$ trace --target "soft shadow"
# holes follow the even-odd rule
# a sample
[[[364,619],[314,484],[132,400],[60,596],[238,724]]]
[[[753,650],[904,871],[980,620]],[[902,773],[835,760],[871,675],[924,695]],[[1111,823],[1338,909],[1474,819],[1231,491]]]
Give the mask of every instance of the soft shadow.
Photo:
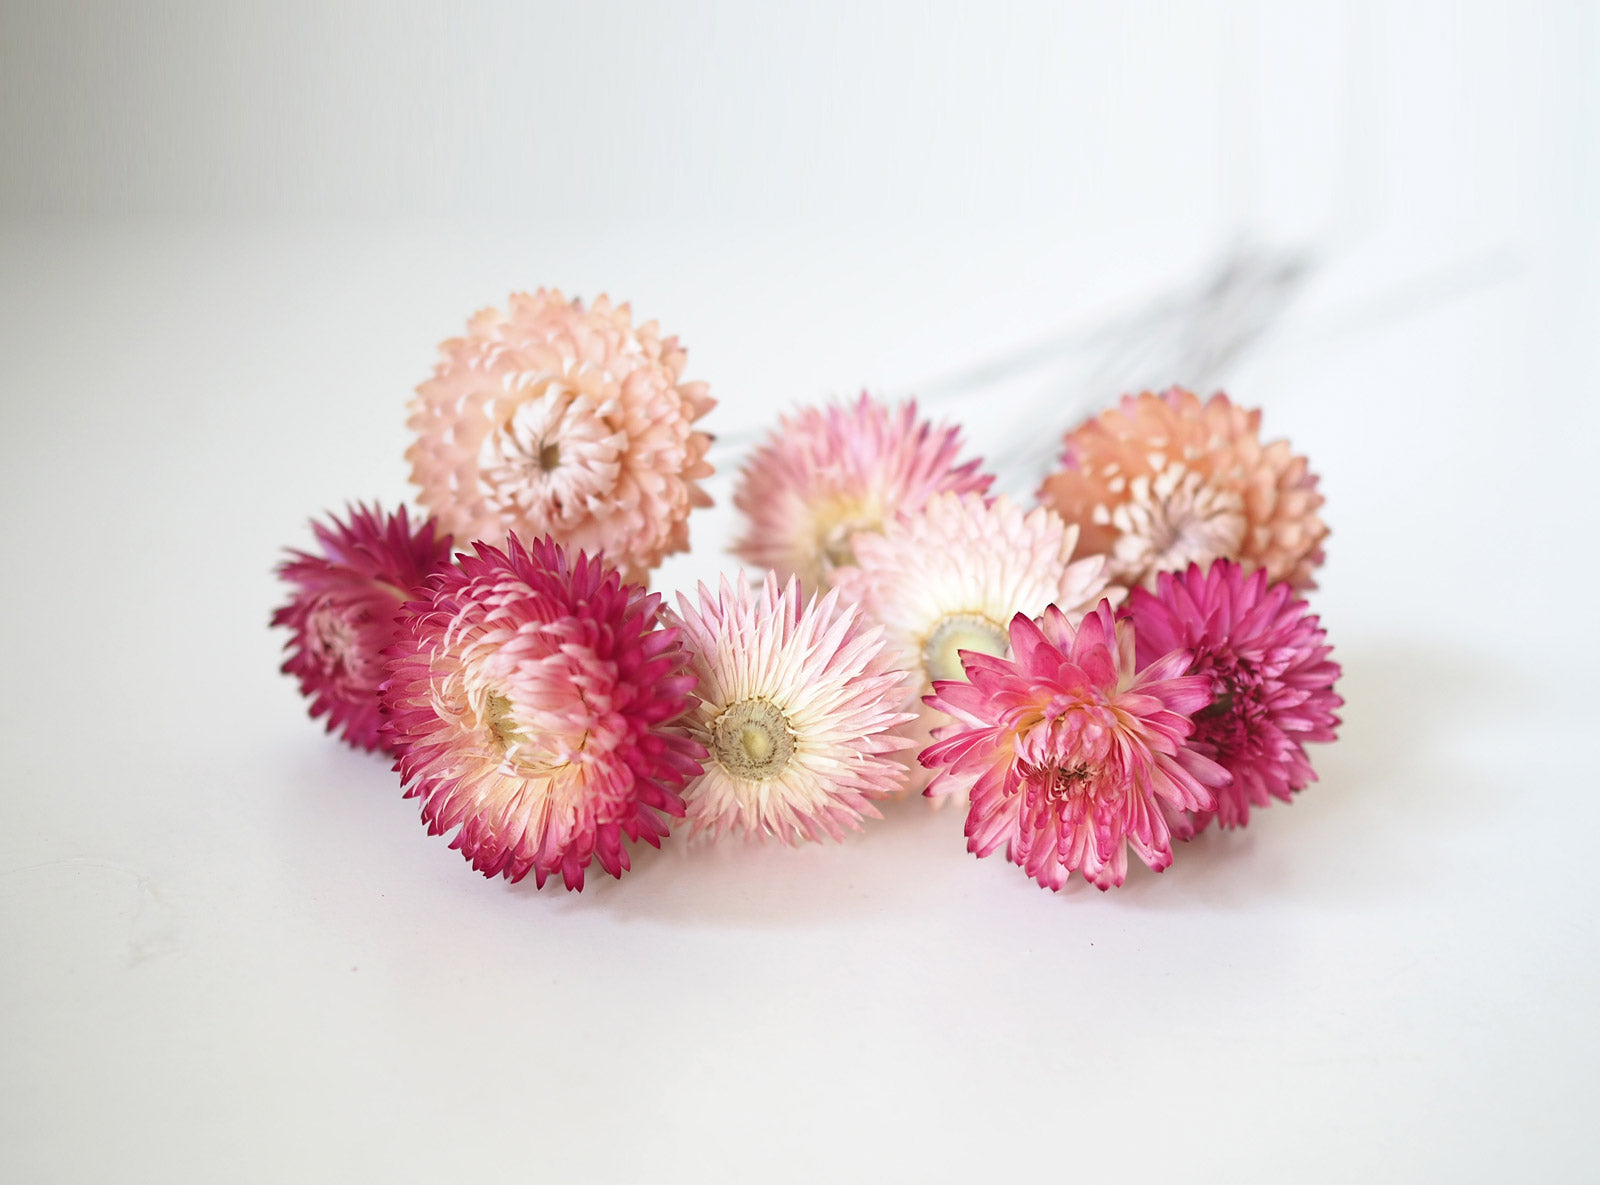
[[[1275,895],[1321,895],[1333,881],[1344,897],[1401,897],[1448,873],[1434,853],[1497,805],[1498,784],[1464,752],[1463,743],[1504,721],[1504,704],[1519,678],[1514,669],[1475,653],[1379,639],[1335,651],[1344,671],[1336,689],[1345,699],[1338,742],[1307,746],[1319,778],[1289,802],[1252,812],[1248,828],[1227,832],[1214,827],[1175,849],[1173,866],[1160,875],[1139,867],[1119,892],[1129,903],[1167,908],[1178,900],[1222,908],[1244,905]]]
[[[843,841],[806,844],[792,848],[778,842],[731,838],[718,841],[674,835],[658,850],[636,844],[630,852],[633,868],[618,881],[603,875],[591,879],[580,896],[571,894],[559,908],[604,909],[623,920],[737,927],[803,927],[845,918],[923,911],[940,892],[937,882],[952,867],[972,862],[964,850],[960,816],[952,810],[934,811],[922,802],[881,803],[886,818],[864,820],[861,831],[848,834]],[[547,896],[526,882],[507,891]]]

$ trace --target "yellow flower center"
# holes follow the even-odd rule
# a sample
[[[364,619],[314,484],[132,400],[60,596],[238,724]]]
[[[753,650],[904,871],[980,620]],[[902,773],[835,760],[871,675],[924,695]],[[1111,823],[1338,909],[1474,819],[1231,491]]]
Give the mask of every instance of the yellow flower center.
[[[712,750],[717,760],[733,775],[753,780],[762,780],[780,775],[794,753],[794,740],[786,717],[778,707],[766,699],[752,698],[732,704],[718,716],[711,728]]]
[[[963,650],[974,651],[1001,657],[1008,652],[1009,640],[1006,629],[981,613],[956,613],[943,616],[930,632],[921,649],[921,658],[925,670],[931,680],[955,680],[966,678],[957,652]]]

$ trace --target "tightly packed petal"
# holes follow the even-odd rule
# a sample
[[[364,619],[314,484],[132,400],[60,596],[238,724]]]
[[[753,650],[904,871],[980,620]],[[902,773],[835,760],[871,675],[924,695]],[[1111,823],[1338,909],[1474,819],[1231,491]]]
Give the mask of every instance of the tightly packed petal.
[[[911,743],[898,730],[913,718],[901,708],[905,671],[897,666],[880,630],[834,593],[804,601],[795,580],[781,590],[771,573],[759,589],[725,580],[716,594],[701,584],[697,601],[680,593],[677,615],[698,681],[688,721],[692,735],[709,751],[704,774],[683,793],[692,827],[718,835],[731,831],[777,837],[787,843],[840,837],[863,816],[878,817],[870,800],[901,789],[908,771],[892,756]]]
[[[293,551],[277,572],[291,587],[290,600],[274,612],[271,624],[291,630],[283,672],[295,676],[315,718],[327,714],[327,731],[338,731],[347,743],[370,752],[381,745],[378,689],[385,677],[383,650],[394,641],[401,602],[419,594],[430,575],[449,566],[451,538],[438,534],[432,518],[413,526],[404,507],[392,514],[360,505],[348,511],[348,523],[331,516],[329,523],[311,523],[322,554]]]
[[[1020,614],[1011,622],[1009,659],[970,652],[963,656],[968,681],[937,681],[928,702],[954,718],[920,759],[938,772],[929,793],[971,790],[966,830],[969,850],[981,857],[1005,844],[1007,857],[1045,887],[1059,891],[1075,869],[1102,890],[1124,882],[1129,845],[1152,869],[1163,870],[1173,859],[1165,812],[1210,810],[1214,804],[1213,788],[1227,779],[1226,771],[1184,744],[1194,727],[1188,715],[1209,703],[1209,679],[1181,674],[1190,656],[1175,650],[1136,672],[1134,628],[1128,621],[1116,622],[1110,602],[1104,601],[1076,628],[1053,606],[1036,622]]]
[[[948,719],[921,701],[936,679],[962,679],[961,649],[1000,656],[1009,652],[1008,625],[1018,612],[1034,617],[1054,603],[1074,625],[1104,597],[1119,603],[1124,590],[1108,586],[1108,562],[1101,556],[1073,560],[1079,530],[1045,507],[1026,513],[1003,495],[989,502],[979,495],[935,494],[920,511],[885,525],[882,534],[863,533],[854,540],[855,564],[835,570],[834,583],[844,599],[857,601],[870,619],[882,624],[904,667],[913,673],[906,689],[908,706],[920,713],[913,739],[918,750],[929,742],[931,729]],[[913,767],[909,788],[921,791],[933,776],[915,760],[915,749],[906,755]]]
[[[511,531],[526,539],[548,535],[567,547],[598,553],[636,579],[687,544],[689,509],[711,503],[697,482],[712,473],[705,457],[711,438],[690,426],[713,406],[704,383],[681,381],[686,355],[674,337],[662,338],[654,321],[634,327],[628,305],[613,306],[603,295],[589,308],[554,291],[512,295],[507,312],[488,308],[471,319],[466,336],[445,342],[433,377],[418,387],[409,422],[417,437],[407,453],[422,502],[458,537],[502,545]]]
[[[539,886],[558,872],[568,889],[581,889],[591,859],[615,877],[630,867],[624,839],[658,844],[668,831],[665,818],[684,814],[678,790],[700,770],[704,751],[677,726],[695,682],[676,629],[660,626],[659,599],[581,552],[571,564],[562,548],[546,538],[525,546],[513,535],[504,551],[480,543],[422,599],[407,604],[382,697],[407,796],[419,796],[430,834],[460,828],[452,843],[483,875],[519,880],[531,870]]]
[[[740,473],[733,503],[746,517],[746,528],[732,549],[745,562],[775,571],[783,581],[797,575],[808,588],[827,589],[834,568],[852,561],[851,541],[856,532],[877,530],[900,514],[916,512],[939,491],[984,493],[993,481],[976,459],[961,460],[960,429],[919,419],[914,400],[891,408],[863,393],[856,404],[806,408],[781,418],[778,427],[755,452]]]
[[[1287,440],[1262,445],[1259,433],[1260,411],[1240,408],[1219,392],[1203,403],[1194,393],[1175,387],[1163,393],[1124,397],[1118,405],[1067,434],[1062,470],[1045,479],[1039,499],[1082,528],[1084,549],[1111,557],[1114,577],[1124,584],[1154,587],[1157,574],[1220,558],[1236,559],[1248,572],[1263,567],[1272,581],[1285,580],[1298,589],[1313,588],[1312,572],[1323,559],[1322,544],[1328,530],[1317,515],[1323,500],[1304,458],[1292,454]]]
[[[1215,812],[1197,812],[1190,821],[1193,830],[1203,829],[1214,816],[1223,828],[1247,825],[1251,806],[1267,807],[1274,798],[1286,801],[1316,778],[1305,750],[1305,742],[1334,741],[1339,721],[1334,712],[1344,702],[1332,689],[1340,674],[1317,618],[1285,582],[1269,583],[1264,569],[1247,576],[1238,564],[1219,560],[1204,570],[1195,564],[1179,575],[1161,574],[1155,592],[1136,589],[1125,611],[1134,623],[1139,664],[1151,663],[1170,650],[1181,648],[1192,654],[1186,673],[1208,678],[1211,702],[1195,714],[1195,730],[1189,745],[1230,771],[1231,782],[1217,790]]]

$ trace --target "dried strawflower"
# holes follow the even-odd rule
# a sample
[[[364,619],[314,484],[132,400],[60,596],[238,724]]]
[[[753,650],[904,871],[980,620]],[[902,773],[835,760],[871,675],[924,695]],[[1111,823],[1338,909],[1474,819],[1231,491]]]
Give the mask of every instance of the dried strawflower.
[[[1066,434],[1063,469],[1044,480],[1038,498],[1081,527],[1083,548],[1110,556],[1116,580],[1153,587],[1158,573],[1220,558],[1235,559],[1248,570],[1264,568],[1271,580],[1286,580],[1298,589],[1311,588],[1327,529],[1316,513],[1324,501],[1304,458],[1292,454],[1287,440],[1260,443],[1260,411],[1240,408],[1219,392],[1203,403],[1195,394],[1176,386],[1161,394],[1126,395],[1118,405]]]
[[[382,651],[394,640],[401,602],[418,594],[430,575],[450,565],[451,536],[439,534],[432,518],[413,526],[404,507],[390,515],[377,506],[358,505],[347,511],[348,523],[330,514],[328,523],[311,522],[321,555],[294,550],[276,571],[291,588],[290,600],[275,611],[270,623],[291,630],[283,672],[295,676],[315,718],[327,714],[327,731],[338,731],[347,743],[370,752],[381,745],[378,689],[386,675]]]
[[[1036,622],[1019,613],[1010,624],[1010,658],[969,653],[963,657],[968,681],[938,681],[929,702],[954,718],[922,756],[923,764],[939,770],[929,793],[971,790],[967,825],[968,849],[981,858],[1005,843],[1007,857],[1048,889],[1060,890],[1074,869],[1102,890],[1124,882],[1128,845],[1157,872],[1172,863],[1170,835],[1164,812],[1212,809],[1214,788],[1227,779],[1226,771],[1184,744],[1194,727],[1188,715],[1209,703],[1210,679],[1181,674],[1190,657],[1185,651],[1173,651],[1136,672],[1134,626],[1116,621],[1109,601],[1104,601],[1076,628],[1053,606]]]
[[[615,877],[630,866],[624,838],[657,845],[668,832],[666,817],[684,814],[678,790],[699,771],[704,751],[675,724],[688,705],[694,679],[676,629],[660,626],[658,596],[621,581],[619,573],[580,552],[570,564],[564,549],[545,538],[524,547],[513,534],[504,551],[478,542],[423,600],[407,604],[382,697],[407,794],[422,798],[422,815],[433,835],[461,828],[451,843],[485,876],[503,875],[515,882],[532,870],[538,886],[559,872],[567,889],[581,889],[591,859]]]
[[[775,571],[783,581],[797,575],[807,588],[827,589],[834,568],[852,562],[851,539],[857,532],[878,530],[900,514],[917,512],[931,496],[942,491],[984,493],[994,479],[980,470],[980,459],[960,460],[960,429],[919,419],[914,399],[891,408],[863,393],[855,404],[805,408],[786,416],[740,471],[733,503],[747,518],[745,530],[732,549],[745,562]]]
[[[1339,721],[1334,711],[1344,702],[1332,689],[1340,674],[1317,618],[1285,582],[1269,583],[1264,569],[1246,576],[1237,563],[1218,560],[1205,569],[1193,564],[1181,574],[1161,574],[1155,593],[1136,589],[1126,610],[1135,626],[1138,662],[1148,663],[1177,648],[1192,654],[1186,672],[1209,680],[1210,702],[1194,714],[1195,728],[1188,744],[1229,771],[1232,781],[1217,790],[1214,816],[1222,827],[1245,826],[1251,807],[1267,807],[1274,798],[1285,801],[1316,778],[1303,744],[1334,739]],[[1198,811],[1190,820],[1195,831],[1207,826],[1214,813]]]
[[[781,589],[770,572],[759,589],[724,579],[717,594],[701,584],[697,601],[679,593],[677,615],[698,681],[687,721],[692,734],[709,752],[704,774],[683,792],[692,827],[718,835],[731,831],[777,837],[788,843],[839,837],[863,816],[878,817],[870,801],[900,789],[908,771],[892,755],[910,744],[898,730],[913,717],[901,709],[900,687],[907,674],[897,666],[880,630],[834,593],[804,601],[795,580]]]
[[[654,321],[634,327],[628,304],[615,306],[603,295],[590,306],[544,289],[511,297],[507,312],[487,308],[471,319],[466,336],[444,342],[433,377],[418,387],[409,423],[418,436],[407,452],[421,499],[457,537],[502,545],[511,531],[526,539],[548,535],[565,546],[604,556],[630,576],[640,577],[668,554],[688,549],[688,511],[711,502],[697,482],[713,472],[705,459],[711,438],[690,426],[713,406],[704,383],[681,381],[686,355],[675,337],[662,338]]]
[[[930,730],[948,719],[920,701],[937,679],[962,679],[961,649],[1003,657],[1009,650],[1009,623],[1018,612],[1034,617],[1054,603],[1074,625],[1104,597],[1119,603],[1124,590],[1108,586],[1108,562],[1101,556],[1073,560],[1079,530],[1045,507],[1025,513],[1005,495],[988,502],[980,495],[945,494],[933,495],[922,510],[885,525],[882,534],[861,534],[854,540],[855,564],[835,570],[835,586],[846,600],[856,600],[870,618],[884,625],[901,664],[913,673],[907,689],[908,703],[920,712],[915,739],[918,750],[929,742]],[[916,763],[909,788],[922,790],[933,775]]]

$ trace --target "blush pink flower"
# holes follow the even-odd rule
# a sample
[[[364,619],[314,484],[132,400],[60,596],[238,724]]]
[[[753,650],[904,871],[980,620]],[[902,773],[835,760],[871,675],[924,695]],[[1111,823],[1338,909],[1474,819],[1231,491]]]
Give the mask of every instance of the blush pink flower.
[[[1076,628],[1053,606],[1036,622],[1019,613],[1010,624],[1011,657],[963,653],[967,681],[936,681],[929,703],[955,718],[920,757],[926,767],[939,769],[929,794],[971,790],[966,828],[969,850],[982,858],[1005,844],[1007,857],[1045,887],[1059,891],[1075,869],[1101,890],[1123,883],[1129,846],[1152,868],[1161,872],[1173,859],[1165,811],[1210,810],[1227,772],[1183,743],[1194,729],[1189,715],[1209,702],[1209,679],[1182,675],[1190,655],[1175,650],[1136,672],[1134,628],[1128,621],[1117,622],[1109,601],[1104,601]]]
[[[985,493],[994,478],[980,471],[980,459],[961,460],[960,429],[919,419],[915,400],[891,408],[863,393],[855,404],[804,408],[781,418],[778,427],[741,469],[733,501],[746,518],[745,530],[732,549],[745,562],[775,571],[782,581],[797,575],[807,588],[827,589],[834,567],[852,562],[851,539],[857,532],[878,530],[901,514],[917,512],[936,492]]]
[[[695,682],[677,632],[658,623],[659,599],[581,552],[571,564],[562,548],[546,538],[524,547],[514,535],[504,551],[480,543],[421,600],[407,604],[382,697],[407,796],[421,797],[423,817],[432,835],[460,828],[451,843],[485,876],[503,875],[514,882],[532,871],[539,887],[559,872],[567,889],[581,889],[591,859],[615,877],[630,867],[624,839],[658,843],[669,832],[665,818],[685,811],[678,790],[700,770],[704,750],[677,726]]]
[[[1153,588],[1158,573],[1220,558],[1234,559],[1248,569],[1265,568],[1271,580],[1287,580],[1297,588],[1313,588],[1312,572],[1323,559],[1322,543],[1328,532],[1317,513],[1323,501],[1304,457],[1294,456],[1286,440],[1261,444],[1259,410],[1245,410],[1219,392],[1203,403],[1194,393],[1175,386],[1164,393],[1125,396],[1119,404],[1066,435],[1062,470],[1045,479],[1038,498],[1082,529],[1084,550],[1109,555],[1117,580]]]
[[[1139,663],[1151,663],[1175,648],[1192,654],[1185,672],[1209,680],[1209,703],[1194,714],[1195,730],[1188,744],[1229,771],[1232,781],[1217,790],[1215,812],[1196,812],[1189,821],[1193,832],[1204,828],[1214,816],[1223,828],[1247,825],[1251,807],[1266,807],[1275,799],[1286,801],[1316,778],[1304,747],[1306,742],[1333,742],[1339,721],[1334,711],[1344,702],[1332,689],[1340,674],[1317,618],[1285,582],[1269,583],[1265,569],[1246,575],[1237,563],[1218,561],[1203,569],[1196,564],[1179,574],[1161,574],[1155,592],[1136,589],[1125,612],[1134,623]]]
[[[907,769],[892,756],[911,744],[898,730],[913,717],[902,709],[905,671],[897,666],[881,632],[834,592],[805,601],[793,579],[781,591],[772,573],[755,592],[742,577],[714,594],[703,584],[695,601],[680,593],[677,615],[698,681],[687,723],[692,736],[710,752],[703,773],[685,791],[689,822],[696,831],[774,836],[790,844],[829,837],[838,840],[864,816],[879,817],[871,802],[903,787]]]
[[[565,546],[604,556],[631,577],[641,577],[668,555],[688,548],[687,516],[692,508],[711,504],[698,482],[713,472],[705,457],[711,438],[691,426],[713,406],[704,383],[681,381],[686,355],[675,337],[662,338],[654,321],[634,326],[628,304],[615,306],[603,295],[588,308],[554,290],[512,295],[507,312],[488,308],[471,319],[466,336],[444,342],[433,377],[418,387],[409,422],[417,437],[407,453],[421,502],[459,537],[501,545],[512,531],[526,539],[548,535]]]
[[[881,533],[863,533],[854,538],[855,564],[835,570],[835,585],[844,599],[858,602],[869,619],[882,623],[902,665],[913,673],[906,690],[907,706],[921,711],[913,737],[918,750],[930,742],[932,729],[948,719],[921,701],[936,679],[962,679],[961,650],[1004,656],[1009,648],[1008,624],[1018,612],[1035,617],[1053,603],[1075,624],[1104,597],[1120,603],[1125,591],[1108,583],[1105,557],[1074,558],[1078,531],[1046,507],[1026,512],[1003,495],[990,501],[977,494],[940,493],[931,497],[922,509],[885,525]],[[919,764],[913,749],[904,756],[913,767],[908,789],[923,790],[933,775]]]
[[[386,675],[382,652],[394,639],[401,602],[420,593],[429,576],[449,566],[451,538],[437,533],[434,519],[413,526],[404,507],[390,515],[377,507],[357,506],[347,511],[348,523],[331,516],[329,523],[311,523],[322,554],[293,550],[276,571],[291,588],[290,599],[273,613],[271,624],[290,630],[283,672],[295,676],[315,718],[326,714],[328,732],[338,731],[350,746],[370,751],[381,746],[378,689]]]

